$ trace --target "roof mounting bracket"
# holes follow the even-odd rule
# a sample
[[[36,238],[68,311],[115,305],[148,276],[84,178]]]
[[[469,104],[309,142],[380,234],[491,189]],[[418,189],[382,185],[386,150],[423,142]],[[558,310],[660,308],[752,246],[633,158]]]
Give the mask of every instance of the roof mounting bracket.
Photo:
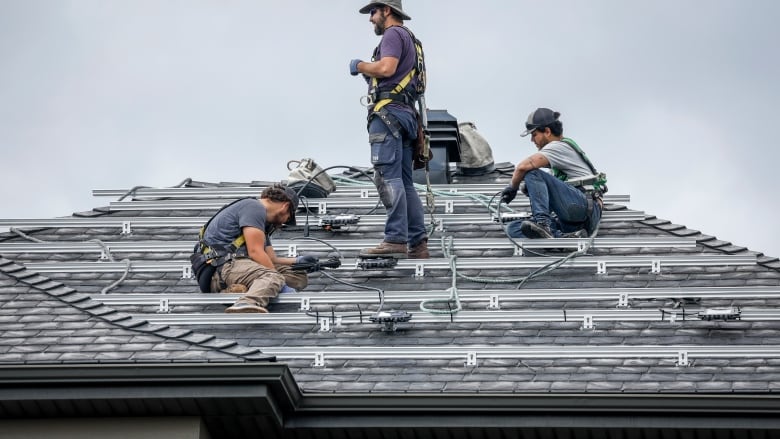
[[[629,294],[624,292],[619,294],[617,308],[628,308],[630,307],[629,300]]]
[[[311,309],[310,298],[308,297],[304,297],[302,298],[301,299],[301,304],[299,310],[300,311],[308,311]]]
[[[125,235],[129,235],[132,234],[131,223],[130,221],[123,221],[122,224],[122,229],[121,234]]]
[[[287,257],[294,257],[298,256],[297,249],[297,244],[289,244],[288,246],[287,253]]]
[[[171,309],[170,306],[170,302],[168,298],[161,298],[159,302],[159,306],[157,312],[158,313],[170,313]]]
[[[360,198],[364,199],[369,198],[369,189],[365,188],[361,189],[360,190]]]
[[[444,223],[442,218],[438,218],[434,220],[435,224],[435,231],[442,232],[444,231]]]
[[[581,330],[585,330],[594,329],[593,315],[584,315],[583,318],[583,324],[581,328]]]
[[[323,215],[327,213],[327,203],[325,202],[319,202],[318,205],[318,214]]]
[[[454,200],[445,200],[445,213],[454,213]]]
[[[477,353],[475,352],[468,352],[466,358],[466,360],[464,364],[466,366],[477,366]]]
[[[520,241],[516,241],[516,244],[514,248],[514,256],[523,256],[523,244],[522,240]]]
[[[184,265],[186,266],[182,266],[182,279],[189,279],[193,278],[192,267],[189,265]]]
[[[108,254],[106,250],[108,249],[107,245],[105,249],[101,249],[99,260],[108,260]]]
[[[449,192],[455,194],[459,193],[459,192],[458,188],[454,187],[450,187],[449,190]]]
[[[607,265],[605,261],[597,261],[597,274],[606,274],[607,272]]]
[[[586,242],[581,240],[577,242],[577,251],[580,252],[584,251],[586,248]]]
[[[678,352],[678,356],[677,360],[675,364],[679,367],[689,367],[693,364],[689,361],[688,352],[686,351],[680,351],[682,352]]]
[[[671,313],[670,312],[669,322],[672,323],[676,323],[677,319],[677,313],[673,313],[675,312]]]
[[[487,307],[487,309],[492,310],[500,310],[501,308],[499,301],[499,295],[497,294],[491,294],[489,298],[489,303]]]
[[[651,263],[651,273],[657,274],[660,273],[661,269],[661,261],[659,260],[652,260]]]
[[[315,352],[314,358],[314,362],[312,364],[313,367],[324,367],[325,365],[325,360],[324,353],[322,352]]]
[[[319,332],[329,332],[331,331],[330,320],[329,318],[322,318],[319,320],[320,326]]]
[[[416,263],[415,266],[415,272],[414,277],[416,278],[420,278],[424,277],[425,272],[424,267],[425,267],[424,263]]]

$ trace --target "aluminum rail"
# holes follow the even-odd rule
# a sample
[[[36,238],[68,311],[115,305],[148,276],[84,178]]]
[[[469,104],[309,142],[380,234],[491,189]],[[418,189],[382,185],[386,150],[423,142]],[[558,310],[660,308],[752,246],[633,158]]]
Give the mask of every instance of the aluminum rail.
[[[169,200],[147,201],[129,201],[109,202],[109,211],[142,211],[165,210],[199,210],[216,209],[227,203],[222,199],[198,199],[194,200]],[[377,206],[377,198],[362,198],[344,197],[335,199],[331,198],[318,199],[314,198],[308,199],[307,203],[310,209],[317,209],[321,213],[325,213],[329,209],[369,209]],[[477,201],[471,198],[454,196],[447,198],[438,195],[435,200],[435,206],[447,210],[456,207],[482,205]],[[605,195],[604,204],[623,204],[628,202],[628,196],[616,195]],[[517,199],[513,202],[512,207],[530,207],[529,198],[523,197]],[[380,203],[379,208],[384,209]],[[425,202],[424,195],[422,201]]]
[[[561,267],[572,268],[596,268],[598,274],[605,274],[608,268],[625,267],[649,267],[655,272],[660,272],[661,267],[712,266],[734,266],[755,265],[757,261],[756,255],[711,255],[704,254],[684,256],[582,256],[568,261]],[[461,270],[470,269],[498,269],[539,268],[547,265],[554,259],[539,257],[496,257],[494,258],[464,258],[457,261],[457,268]],[[34,263],[24,263],[28,269],[42,273],[78,273],[93,272],[97,273],[124,272],[127,264],[120,262],[50,262]],[[145,261],[131,262],[130,272],[182,272],[184,277],[191,277],[189,260],[179,261]],[[450,270],[450,261],[442,258],[434,258],[425,260],[399,260],[394,270],[403,269],[413,270],[423,275],[425,270],[436,269]],[[358,269],[356,259],[346,258],[337,270],[341,271]]]
[[[84,228],[118,227],[131,229],[136,227],[141,228],[187,227],[192,228],[199,228],[209,220],[210,216],[196,217],[148,217],[144,216],[130,217],[109,216],[92,218],[70,217],[39,219],[32,218],[12,219],[0,219],[0,227],[31,228],[47,228],[51,227]],[[436,218],[443,226],[452,225],[475,224],[497,224],[488,214],[461,214],[437,213]],[[646,218],[645,212],[624,209],[612,211],[603,211],[601,222],[639,221]],[[386,214],[360,215],[359,223],[348,227],[358,227],[362,225],[377,226],[384,225],[386,221]],[[307,219],[305,213],[297,213],[298,224],[303,225]],[[318,217],[312,214],[309,218],[310,226],[316,227],[318,223]]]
[[[389,346],[385,347],[365,346],[262,347],[263,353],[276,356],[278,360],[312,359],[318,356],[320,360],[337,359],[341,360],[358,359],[431,359],[454,360],[470,358],[474,360],[487,359],[514,359],[609,358],[619,359],[630,358],[667,358],[676,360],[681,365],[688,365],[688,361],[697,358],[780,358],[780,345],[748,345],[736,346],[712,345],[708,346],[696,345],[648,345],[626,346],[582,346],[578,345],[534,346],[525,345],[501,347],[497,346],[474,345],[449,347],[439,346]]]
[[[567,301],[622,301],[627,305],[634,299],[644,300],[653,299],[685,298],[734,300],[739,299],[780,299],[780,287],[692,287],[690,288],[634,288],[570,289],[486,289],[482,290],[466,289],[458,289],[459,301],[468,303],[493,302],[499,306],[503,302]],[[108,305],[155,305],[165,300],[171,305],[232,304],[242,294],[166,293],[134,294],[113,293],[111,294],[94,294],[90,298]],[[378,303],[378,293],[370,291],[305,291],[283,294],[271,299],[271,303],[286,304],[308,303],[312,305],[332,305]],[[439,299],[447,299],[451,294],[446,291],[384,291],[384,303],[417,303],[424,300]]]
[[[421,312],[413,312],[412,323],[495,323],[518,322],[589,322],[596,326],[601,322],[660,322],[681,323],[685,321],[701,322],[697,316],[684,317],[682,311],[675,313],[656,310],[630,309],[555,309],[557,310],[491,311],[461,311],[455,314],[432,314]],[[270,324],[319,324],[321,319],[327,320],[335,325],[375,324],[368,319],[374,311],[365,310],[360,314],[356,311],[326,311],[299,313],[240,314],[214,313],[175,313],[133,314],[133,317],[156,324],[185,325],[213,324],[217,325]],[[780,321],[780,309],[742,308],[741,321]]]
[[[267,186],[250,186],[245,186],[197,188],[193,187],[171,188],[140,188],[135,190],[132,195],[134,199],[149,198],[166,198],[175,199],[198,198],[237,198],[258,196]],[[507,184],[495,183],[497,184],[462,184],[432,185],[432,190],[439,192],[448,192],[456,194],[480,194],[491,196],[501,191]],[[341,197],[369,197],[378,198],[378,193],[373,183],[366,182],[365,186],[343,185],[336,184],[337,190],[330,194],[328,198]],[[92,191],[92,195],[96,197],[122,197],[129,193],[129,189],[97,189]],[[424,187],[420,186],[416,190],[423,195],[426,191]]]
[[[33,254],[62,253],[103,253],[103,247],[95,242],[33,242],[0,242],[0,254],[11,254],[28,253]],[[660,237],[632,238],[597,238],[593,242],[593,248],[664,248],[668,247],[681,248],[691,248],[696,246],[696,240],[692,238]],[[190,241],[111,241],[102,243],[113,253],[127,253],[188,252],[193,250],[196,240]],[[287,256],[296,256],[302,252],[313,251],[331,251],[331,247],[319,241],[305,240],[274,239],[273,243],[277,253]],[[452,241],[455,250],[463,250],[512,249],[516,247],[507,239],[460,238]],[[524,248],[562,248],[579,249],[589,241],[588,238],[572,238],[568,239],[515,239]],[[376,240],[334,240],[326,240],[326,242],[342,251],[354,251],[376,245]],[[437,243],[431,241],[430,246],[435,248]]]

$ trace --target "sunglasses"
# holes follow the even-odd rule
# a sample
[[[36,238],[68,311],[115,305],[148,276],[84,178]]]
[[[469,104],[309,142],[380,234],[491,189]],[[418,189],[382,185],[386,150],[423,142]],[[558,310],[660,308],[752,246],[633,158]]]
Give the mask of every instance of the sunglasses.
[[[376,12],[384,8],[380,7],[377,7],[375,8],[371,8],[369,11],[369,16],[373,16]]]

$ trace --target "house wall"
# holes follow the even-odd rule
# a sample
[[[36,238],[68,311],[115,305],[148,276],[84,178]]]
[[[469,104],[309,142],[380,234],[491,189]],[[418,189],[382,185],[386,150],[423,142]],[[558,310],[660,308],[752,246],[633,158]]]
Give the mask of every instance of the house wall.
[[[168,417],[166,418],[89,418],[67,419],[11,420],[0,420],[0,436],[5,439],[77,439],[90,438],[113,439],[145,439],[154,438],[177,439],[211,439],[201,419],[197,417]]]

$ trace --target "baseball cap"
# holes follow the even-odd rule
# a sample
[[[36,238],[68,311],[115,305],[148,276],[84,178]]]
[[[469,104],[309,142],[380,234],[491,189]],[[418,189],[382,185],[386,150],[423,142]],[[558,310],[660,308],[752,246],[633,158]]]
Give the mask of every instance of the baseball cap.
[[[538,108],[530,113],[525,124],[526,129],[520,136],[524,137],[530,134],[536,129],[550,125],[559,119],[560,113],[554,111],[548,108]]]

